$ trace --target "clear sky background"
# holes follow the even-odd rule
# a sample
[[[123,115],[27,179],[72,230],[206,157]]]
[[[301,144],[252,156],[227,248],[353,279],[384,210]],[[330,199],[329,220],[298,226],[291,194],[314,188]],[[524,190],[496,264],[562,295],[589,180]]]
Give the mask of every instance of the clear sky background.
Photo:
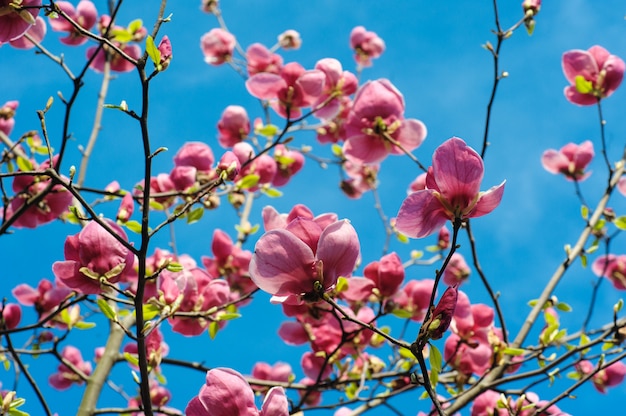
[[[599,125],[596,107],[576,107],[562,96],[566,82],[561,69],[561,55],[569,49],[586,49],[597,44],[626,59],[626,9],[620,0],[546,1],[538,15],[536,31],[530,38],[522,28],[503,44],[500,65],[510,76],[502,81],[494,107],[483,189],[507,180],[503,202],[492,214],[472,222],[481,262],[493,288],[499,292],[511,332],[515,334],[529,310],[526,302],[538,296],[542,287],[564,257],[563,245],[574,242],[584,225],[572,184],[543,170],[539,161],[543,150],[592,139],[597,155],[591,166],[592,176],[580,185],[586,198],[593,207],[606,184],[606,169],[599,155]],[[481,45],[488,41],[495,43],[492,2],[331,1],[297,2],[232,0],[224,2],[222,9],[227,25],[244,49],[255,41],[271,47],[279,33],[290,28],[300,32],[304,43],[299,51],[280,52],[286,62],[297,61],[310,69],[320,58],[337,57],[348,71],[355,67],[348,41],[351,29],[358,24],[378,33],[388,48],[360,80],[387,78],[405,95],[407,117],[420,119],[428,126],[428,138],[414,154],[428,166],[434,149],[450,136],[458,136],[478,149],[482,142],[487,103],[493,78],[492,57]],[[246,106],[251,119],[262,114],[257,100],[248,95],[241,77],[227,66],[215,68],[204,63],[199,44],[200,36],[218,25],[213,16],[199,12],[199,1],[170,2],[167,9],[173,19],[161,28],[172,40],[174,58],[169,69],[153,81],[150,123],[153,148],[164,146],[171,150],[156,159],[156,172],[170,172],[173,155],[184,142],[200,140],[210,144],[218,158],[222,151],[216,140],[216,123],[227,104]],[[209,366],[229,366],[246,375],[257,361],[289,361],[300,378],[299,360],[305,349],[285,346],[275,333],[284,319],[279,306],[270,305],[266,294],[259,294],[251,305],[242,308],[243,318],[230,322],[213,342],[206,335],[191,340],[176,334],[167,337],[172,357],[202,361]],[[335,167],[324,170],[308,159],[304,171],[283,189],[285,196],[279,199],[259,198],[251,222],[259,222],[261,208],[268,203],[285,213],[296,203],[306,203],[315,213],[336,212],[340,218],[350,218],[360,236],[364,265],[380,257],[384,230],[373,207],[372,194],[349,201],[338,188],[339,176]],[[13,137],[39,126],[36,113],[58,91],[69,96],[71,84],[57,66],[44,57],[5,46],[0,49],[0,104],[8,100],[20,100]],[[20,230],[0,238],[2,296],[12,300],[11,289],[24,281],[35,287],[40,278],[52,279],[51,263],[63,259],[63,243],[67,235],[77,233],[79,228],[55,222],[34,230]],[[103,127],[88,174],[86,185],[101,188],[116,178],[127,190],[141,179],[142,165],[139,130],[129,118],[111,109],[105,112]],[[223,200],[223,208],[209,213],[195,226],[175,225],[177,251],[192,255],[199,263],[201,255],[210,255],[210,235],[219,227],[234,237],[234,213]],[[407,158],[391,157],[384,162],[379,176],[381,197],[386,216],[395,217],[409,184],[420,171]],[[557,296],[575,309],[562,317],[563,326],[577,331],[587,310],[594,275],[576,263],[557,290]],[[63,169],[79,163],[77,146],[87,143],[101,75],[90,73],[72,118],[71,131],[74,137]],[[576,391],[577,400],[559,403],[560,408],[575,415],[608,413],[622,404],[626,386],[620,386],[601,396],[590,384]],[[625,86],[603,103],[609,156],[613,161],[620,157],[626,138]],[[55,371],[57,363],[43,357],[31,364],[53,409],[61,415],[73,415],[82,390],[76,386],[59,395],[46,385],[47,375]],[[201,372],[181,372],[165,367],[175,407],[183,408],[204,382]],[[137,74],[120,74],[112,81],[107,102],[116,104],[125,99],[130,108],[138,108],[140,101]],[[92,331],[71,333],[68,341],[83,348],[85,359],[93,359],[92,349],[105,343],[107,332],[105,322]],[[117,22],[124,24],[141,17],[150,29],[156,14],[157,2],[127,2]],[[611,320],[613,304],[622,296],[607,281],[601,287],[593,323],[597,325]],[[56,54],[64,53],[69,66],[76,70],[83,64],[86,45],[69,50],[58,43],[58,35],[49,29],[43,44]],[[521,1],[500,1],[501,27],[507,28],[522,18]],[[62,105],[57,99],[47,118],[53,146],[60,146]],[[474,272],[463,289],[473,302],[489,302],[485,291]],[[417,401],[419,393],[410,393],[393,402],[408,416],[427,407]],[[407,260],[410,251],[434,244],[433,238],[404,244],[394,241],[391,248]],[[434,267],[407,269],[407,279],[434,278]],[[35,415],[40,409],[27,386],[20,385],[20,394],[29,400],[25,409]],[[132,390],[133,382],[124,364],[115,371],[117,381]],[[619,215],[626,211],[625,197],[615,194],[610,204]],[[109,388],[100,405],[125,405]],[[316,145],[313,134],[296,136],[296,144]],[[538,387],[534,390],[548,400],[561,390]],[[3,388],[12,388],[12,372],[0,372]],[[624,241],[618,238],[612,246],[614,254],[625,254]],[[153,247],[167,247],[169,233],[164,232]],[[469,246],[463,236],[460,251],[469,259]],[[106,1],[95,1],[99,13],[105,12]],[[101,210],[107,215],[114,213],[118,204]],[[23,323],[35,321],[34,314],[25,314]],[[316,154],[329,155],[327,147],[316,150]],[[416,335],[418,326],[409,327]]]

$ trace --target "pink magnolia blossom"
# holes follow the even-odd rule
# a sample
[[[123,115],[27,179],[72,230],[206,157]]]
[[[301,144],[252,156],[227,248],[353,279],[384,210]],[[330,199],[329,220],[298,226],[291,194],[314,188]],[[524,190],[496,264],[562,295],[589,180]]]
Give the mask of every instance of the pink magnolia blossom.
[[[47,26],[44,19],[40,16],[37,16],[33,25],[29,28],[25,34],[29,35],[33,41],[29,40],[26,36],[19,37],[16,39],[10,41],[9,44],[13,47],[17,49],[30,49],[35,47],[35,43],[32,42],[41,43],[45,36],[47,31]]]
[[[161,55],[159,64],[162,71],[168,68],[173,56],[172,53],[172,48],[171,41],[167,35],[162,38],[157,47]]]
[[[618,361],[596,372],[596,366],[587,360],[582,360],[576,364],[576,368],[581,375],[586,375],[595,372],[595,373],[592,377],[592,381],[595,388],[602,393],[606,393],[606,388],[616,386],[622,383],[626,375],[626,365],[620,361]]]
[[[82,384],[83,380],[80,375],[75,372],[66,365],[62,363],[57,367],[57,373],[53,374],[49,377],[49,383],[55,388],[59,390],[64,390],[69,388],[73,383]],[[84,376],[90,376],[92,369],[91,363],[83,360],[80,350],[72,346],[66,346],[60,355],[77,369],[82,372]]]
[[[235,415],[256,416],[289,416],[289,411],[287,398],[282,387],[275,387],[269,390],[266,395],[260,411],[256,408],[254,393],[247,381],[236,371],[226,368],[216,368],[207,372],[205,385],[201,388],[199,394],[189,402],[185,410],[185,416],[231,416]]]
[[[8,42],[20,38],[34,23],[39,11],[38,6],[42,4],[41,0],[23,0],[17,4],[9,0],[0,0],[0,43]]]
[[[484,166],[481,157],[461,139],[454,137],[445,142],[436,149],[433,156],[433,164],[428,170],[426,181],[426,189],[413,193],[406,198],[401,206],[397,217],[396,229],[410,237],[419,238],[425,237],[435,232],[443,226],[446,221],[458,219],[463,220],[481,216],[489,213],[499,205],[503,194],[505,181],[484,192],[479,192],[484,172]]]
[[[234,180],[238,175],[241,168],[241,163],[236,155],[231,151],[226,151],[221,157],[216,167],[216,176],[223,176],[225,180]]]
[[[326,291],[333,288],[339,276],[350,276],[359,255],[359,242],[356,232],[347,220],[337,221],[323,228],[313,220],[303,217],[296,217],[283,228],[272,229],[261,236],[255,247],[255,252],[250,263],[250,276],[259,288],[279,298],[284,298],[291,295],[317,298],[315,283],[320,284],[320,290]]]
[[[119,223],[125,223],[129,220],[133,213],[134,209],[134,201],[132,193],[127,193],[122,197],[121,201],[116,218]]]
[[[321,143],[337,143],[343,141],[347,137],[346,132],[346,126],[351,110],[353,104],[351,98],[345,95],[343,95],[338,98],[339,106],[337,112],[331,120],[324,120],[325,124],[317,129],[317,140]]]
[[[592,271],[597,275],[607,277],[616,289],[622,290],[626,290],[626,255],[618,255],[611,254],[600,256],[592,263]]]
[[[372,65],[371,60],[379,57],[385,49],[385,42],[374,32],[368,31],[362,26],[357,26],[351,31],[350,38],[350,46],[356,52],[354,57],[357,63],[361,66],[367,67]]]
[[[218,141],[221,146],[225,148],[231,148],[237,143],[245,139],[250,134],[250,121],[245,108],[237,105],[229,105],[223,112],[217,125],[218,133]]]
[[[283,58],[279,55],[272,52],[266,47],[259,43],[254,43],[247,49],[246,53],[247,69],[249,76],[264,72],[276,74],[280,74],[283,64]]]
[[[89,30],[97,23],[97,11],[95,5],[89,0],[81,0],[75,8],[70,2],[64,1],[60,1],[56,2],[57,7],[66,14],[71,19],[85,30]],[[67,32],[67,36],[60,39],[61,42],[67,45],[81,45],[87,42],[88,38],[80,33],[67,19],[59,15],[59,18],[50,19],[50,24],[53,30],[59,32]]]
[[[71,295],[72,289],[62,286],[58,286],[43,278],[39,283],[36,290],[27,284],[21,284],[15,287],[12,292],[13,296],[23,305],[28,306],[33,306],[40,319],[45,318],[57,309],[60,304]]]
[[[343,71],[341,63],[337,60],[333,58],[326,58],[316,62],[315,69],[322,71],[325,76],[324,88],[322,93],[312,106],[315,111],[315,117],[322,119],[331,119],[337,115],[341,108],[341,97],[351,95],[357,91],[358,84],[358,80],[355,75],[348,71]]]
[[[200,142],[186,142],[178,151],[174,157],[174,164],[177,166],[188,166],[195,167],[198,171],[205,172],[211,171],[215,158],[212,150],[206,143]]]
[[[437,241],[437,245],[440,251],[441,250],[445,250],[449,247],[450,243],[450,232],[446,226],[444,224],[439,231]]]
[[[278,362],[273,365],[271,365],[265,362],[257,362],[254,366],[252,372],[252,377],[260,380],[280,382],[289,382],[293,373],[291,366],[289,364],[282,362]],[[258,386],[252,385],[253,390],[258,391],[265,391],[269,388],[262,386]]]
[[[34,228],[40,225],[53,221],[65,212],[72,201],[72,194],[59,184],[55,184],[50,190],[37,204],[33,205],[20,214],[22,215],[14,221],[13,226],[20,228]],[[6,219],[10,218],[20,210],[23,205],[32,197],[39,194],[49,187],[51,180],[44,176],[27,175],[15,176],[12,185],[15,196],[8,207]],[[46,161],[34,170],[43,172],[50,167],[49,161]],[[56,161],[56,155],[53,161]]]
[[[426,181],[427,173],[425,172],[418,175],[409,185],[409,189],[408,187],[407,194],[409,195],[414,192],[420,191],[426,189]]]
[[[572,143],[568,143],[559,150],[549,149],[543,153],[541,161],[544,168],[549,172],[555,174],[564,174],[568,180],[582,181],[590,176],[591,172],[584,172],[594,156],[593,142],[589,141],[585,141],[579,145]]]
[[[333,223],[338,221],[337,215],[333,213],[326,213],[316,216],[312,212],[309,208],[302,204],[298,204],[293,207],[289,213],[285,214],[279,214],[272,206],[267,206],[263,208],[262,213],[263,222],[265,231],[269,231],[275,229],[286,228],[290,222],[300,217],[314,221],[319,227],[324,228]]]
[[[107,55],[104,50],[106,46],[98,50],[95,46],[87,49],[86,53],[87,59],[91,59],[95,53],[95,57],[91,63],[90,68],[99,73],[104,72],[105,64],[107,60]],[[111,51],[110,66],[111,70],[117,72],[127,72],[132,71],[135,67],[133,63],[115,51]],[[116,44],[126,55],[135,60],[141,59],[141,49],[138,45],[132,44]]]
[[[460,285],[467,280],[470,274],[470,269],[465,260],[463,256],[459,253],[455,252],[452,256],[449,262],[444,271],[443,277],[443,281],[446,285],[451,286],[456,285]]]
[[[220,28],[215,28],[201,36],[201,42],[200,46],[205,57],[205,62],[209,64],[217,66],[230,61],[236,44],[236,39],[232,34]]]
[[[8,136],[10,135],[14,127],[15,123],[15,115],[17,108],[19,105],[19,101],[12,100],[4,103],[0,109],[0,131],[4,132]]]
[[[163,335],[158,327],[152,329],[145,339],[145,349],[148,365],[154,369],[160,365],[162,358],[168,355],[169,351],[169,347],[167,343],[165,343]],[[136,356],[138,355],[138,350],[137,343],[126,344],[123,351]]]
[[[434,285],[434,279],[424,279],[422,280],[411,280],[407,282],[405,286],[400,289],[393,298],[394,303],[402,310],[410,313],[411,315],[410,319],[418,322],[423,320],[430,305],[430,300]]]
[[[282,67],[279,74],[264,72],[253,75],[244,83],[250,94],[259,99],[269,100],[272,107],[280,116],[287,118],[297,118],[302,115],[301,108],[310,107],[323,92],[325,76],[321,70],[311,70],[307,71],[298,62],[292,62]]]
[[[66,238],[65,245],[65,261],[58,261],[53,264],[52,268],[55,275],[64,285],[84,294],[100,294],[103,290],[101,279],[112,284],[129,278],[134,275],[133,266],[135,257],[133,253],[99,224],[92,220],[77,234]],[[105,220],[108,226],[120,237],[125,241],[129,241],[123,229],[110,220]]]
[[[341,181],[340,186],[341,190],[350,198],[356,199],[361,197],[363,193],[375,189],[377,185],[377,177],[380,166],[379,164],[373,164],[359,165],[346,160],[343,165],[343,167],[348,178]]]
[[[278,42],[281,47],[286,50],[293,49],[299,49],[302,43],[301,36],[300,38],[300,33],[293,29],[289,29],[282,33],[278,37]]]
[[[623,60],[615,55],[611,55],[607,50],[600,46],[596,45],[587,50],[572,50],[564,53],[562,59],[562,65],[565,76],[571,85],[566,87],[564,91],[566,97],[570,102],[580,105],[594,105],[601,99],[610,96],[621,84],[626,66]]]
[[[19,304],[11,303],[7,303],[2,309],[2,305],[0,305],[0,320],[2,324],[0,324],[0,328],[4,329],[5,328],[9,330],[15,329],[19,324],[22,314],[21,308]]]
[[[163,386],[160,385],[152,380],[150,380],[150,388],[149,392],[152,405],[157,406],[163,407],[170,401],[172,396],[169,390]],[[139,408],[142,406],[142,402],[141,397],[132,397],[128,402],[128,407],[133,408]],[[134,416],[145,416],[145,412],[134,412],[129,415]],[[154,411],[154,415],[159,416],[165,416],[167,413],[155,412]]]
[[[456,308],[458,296],[458,291],[457,286],[450,286],[444,292],[434,309],[429,319],[425,324],[428,337],[435,340],[440,339],[450,326]]]
[[[532,10],[532,16],[536,15],[539,11],[541,7],[542,0],[523,0],[522,5],[523,10],[526,15],[530,9],[531,12]]]
[[[278,187],[283,186],[297,173],[301,170],[304,164],[304,157],[302,153],[296,150],[287,149],[284,145],[280,144],[275,147],[274,154],[274,159],[276,163],[277,169],[273,179],[272,180],[272,185]]]
[[[332,365],[328,362],[327,358],[321,355],[318,355],[310,351],[304,353],[301,360],[301,364],[304,374],[309,378],[315,380],[319,379],[324,380],[328,379],[332,373],[333,369]]]
[[[404,118],[405,103],[403,96],[390,81],[383,79],[368,81],[357,91],[346,126],[346,138],[343,148],[344,155],[354,163],[365,164],[381,162],[388,154],[400,154],[414,150],[422,143],[428,133],[426,127],[420,120]]]
[[[369,263],[364,269],[363,273],[366,278],[372,281],[382,297],[389,297],[395,294],[399,289],[405,277],[405,272],[400,257],[394,252],[383,256],[380,260]]]

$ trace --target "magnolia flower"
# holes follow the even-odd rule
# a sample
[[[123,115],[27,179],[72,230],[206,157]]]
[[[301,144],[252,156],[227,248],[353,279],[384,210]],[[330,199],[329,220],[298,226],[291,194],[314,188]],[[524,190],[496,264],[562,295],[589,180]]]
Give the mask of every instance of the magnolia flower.
[[[34,42],[41,43],[46,34],[47,30],[47,26],[44,19],[39,16],[35,19],[35,23],[29,28],[25,34],[29,35],[32,41],[25,36],[19,37],[9,42],[11,46],[17,49],[30,49],[36,46]]]
[[[231,416],[235,415],[258,416],[289,416],[289,411],[287,398],[282,387],[273,387],[267,392],[260,411],[256,408],[254,393],[247,381],[237,372],[228,368],[216,368],[207,372],[205,385],[201,387],[199,394],[189,402],[185,410],[185,416]]]
[[[567,99],[574,104],[583,105],[594,105],[601,99],[609,96],[615,91],[622,81],[626,67],[624,61],[620,58],[611,54],[601,46],[596,45],[587,50],[572,50],[564,53],[562,60],[562,65],[565,76],[571,85],[565,88],[564,92]]]
[[[447,288],[441,297],[438,303],[435,307],[428,321],[424,324],[426,328],[427,337],[435,340],[440,339],[447,330],[452,320],[455,310],[457,304],[458,294],[457,286],[452,286]]]
[[[372,281],[382,297],[387,297],[394,295],[399,289],[405,277],[405,271],[400,258],[395,252],[393,252],[384,256],[378,261],[371,262],[363,270],[364,277]]]
[[[300,33],[292,29],[282,32],[278,37],[278,42],[281,47],[286,50],[291,49],[299,49],[302,43]]]
[[[359,164],[380,162],[389,154],[400,154],[414,150],[422,143],[427,134],[426,126],[422,122],[415,119],[404,119],[405,104],[403,96],[390,81],[383,79],[368,81],[357,91],[346,126],[346,138],[343,149],[345,156],[353,162]]]
[[[41,0],[23,0],[19,2],[13,2],[6,0],[0,0],[0,44],[21,38],[34,22],[39,12],[39,6],[41,6]]]
[[[328,291],[336,284],[338,277],[351,275],[359,254],[359,241],[355,230],[347,220],[341,220],[322,227],[312,219],[297,217],[287,224],[285,228],[276,228],[265,233],[258,241],[249,268],[250,276],[258,287],[282,300],[291,295],[300,296],[315,296],[318,290]],[[320,288],[315,288],[318,283]]]
[[[597,275],[607,277],[612,283],[615,288],[621,290],[626,290],[626,255],[618,255],[611,254],[600,256],[592,263],[592,271]]]
[[[585,375],[595,373],[592,377],[592,381],[595,388],[602,393],[606,393],[606,388],[615,386],[621,384],[626,374],[626,365],[619,361],[616,362],[596,372],[597,367],[588,360],[583,360],[575,365],[576,368],[581,375]]]
[[[18,326],[21,319],[22,313],[21,308],[19,304],[11,303],[7,303],[3,308],[0,304],[0,330],[5,328],[9,330],[14,329]]]
[[[374,32],[368,31],[362,26],[357,26],[352,31],[350,35],[350,46],[356,52],[354,57],[358,65],[367,67],[372,65],[371,60],[380,56],[385,49],[385,42]]]
[[[555,174],[563,173],[568,180],[580,181],[586,179],[592,173],[584,171],[593,158],[594,154],[593,145],[591,141],[586,141],[578,145],[572,143],[568,143],[559,150],[549,149],[543,153],[541,161],[544,168],[549,172]]]
[[[470,269],[465,260],[463,256],[459,253],[455,252],[450,259],[450,260],[444,271],[443,278],[444,283],[449,286],[460,285],[467,280],[470,274]]]
[[[215,66],[220,65],[231,60],[236,43],[235,37],[230,33],[220,28],[215,28],[201,36],[201,48],[207,63]]]
[[[177,166],[188,166],[196,168],[200,172],[210,172],[215,159],[212,149],[205,143],[201,142],[186,142],[178,151],[174,157],[174,164]]]
[[[225,148],[233,147],[236,143],[240,142],[246,138],[250,132],[250,121],[245,108],[237,105],[229,105],[223,112],[217,125],[218,133],[218,141],[221,146]]]
[[[81,0],[75,8],[70,2],[64,1],[60,1],[56,2],[57,7],[67,15],[71,19],[85,30],[89,30],[97,23],[97,11],[95,5],[89,0]],[[87,42],[88,38],[80,33],[68,20],[61,16],[50,20],[50,24],[53,30],[59,32],[67,32],[67,36],[60,39],[61,42],[67,45],[81,45]]]
[[[102,293],[101,280],[105,280],[110,284],[127,279],[133,275],[134,254],[103,227],[95,221],[91,221],[76,235],[67,237],[65,244],[65,261],[56,261],[52,267],[55,277],[68,287],[85,294],[97,294]],[[129,241],[126,234],[118,225],[109,220],[105,220],[108,226],[120,237],[125,241]]]
[[[79,374],[65,364],[61,363],[57,368],[58,372],[49,376],[49,383],[55,388],[59,390],[64,390],[69,388],[73,383],[82,384],[83,380]],[[81,354],[80,350],[72,346],[66,346],[60,355],[77,369],[83,373],[83,375],[88,376],[91,374],[92,368],[91,363],[84,361]]]
[[[399,211],[396,222],[396,229],[410,237],[419,238],[425,237],[439,230],[447,220],[465,220],[469,218],[478,217],[489,213],[499,205],[503,194],[505,181],[484,192],[479,192],[484,172],[484,166],[481,157],[461,139],[454,137],[445,142],[436,149],[433,155],[433,164],[428,170],[426,181],[426,189],[412,193],[404,200]]]
[[[283,65],[283,58],[279,55],[272,52],[266,47],[259,43],[253,43],[246,51],[247,69],[249,76],[264,72],[279,74]]]
[[[0,131],[4,133],[8,136],[10,135],[14,127],[15,123],[15,114],[17,109],[19,105],[19,101],[13,100],[4,103],[0,108]]]

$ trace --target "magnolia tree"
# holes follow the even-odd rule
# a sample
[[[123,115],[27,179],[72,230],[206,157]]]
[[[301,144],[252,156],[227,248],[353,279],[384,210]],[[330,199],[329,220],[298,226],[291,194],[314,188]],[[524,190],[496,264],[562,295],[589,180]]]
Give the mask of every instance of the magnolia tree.
[[[359,25],[344,37],[355,61],[346,63],[324,55],[323,41],[318,41],[319,56],[313,64],[288,58],[305,43],[295,29],[283,31],[274,46],[238,42],[238,34],[227,29],[218,1],[204,1],[192,11],[213,21],[213,30],[184,24],[185,32],[199,41],[200,49],[177,46],[170,4],[143,4],[145,14],[126,20],[127,2],[0,0],[0,54],[29,58],[5,64],[4,83],[19,84],[40,107],[25,111],[14,97],[0,96],[1,171],[3,264],[10,264],[19,251],[28,251],[32,260],[12,270],[21,283],[4,289],[0,312],[0,358],[4,365],[0,414],[266,415],[313,414],[374,414],[567,415],[584,397],[571,401],[586,382],[603,394],[626,376],[622,343],[626,335],[620,300],[607,310],[598,300],[603,280],[608,294],[626,289],[626,259],[618,240],[626,220],[616,207],[625,192],[623,140],[610,147],[603,109],[624,78],[625,62],[602,46],[562,51],[564,97],[573,106],[597,108],[597,113],[583,121],[594,132],[555,151],[561,141],[546,142],[544,154],[523,170],[545,170],[562,178],[548,185],[575,194],[558,207],[546,207],[545,215],[579,211],[571,240],[532,286],[507,295],[502,289],[508,266],[523,268],[530,260],[511,249],[511,260],[495,259],[480,236],[514,230],[502,239],[516,239],[521,231],[491,220],[509,194],[527,192],[506,181],[509,166],[500,167],[501,178],[489,174],[489,149],[502,147],[504,139],[489,134],[497,114],[499,85],[509,76],[503,54],[510,39],[533,45],[536,20],[541,24],[541,0],[526,0],[500,17],[496,1],[491,12],[493,38],[483,44],[483,56],[493,64],[491,85],[480,99],[487,103],[481,138],[440,136],[416,117],[390,76],[366,78],[378,58],[383,59],[387,44],[375,33]],[[248,105],[230,101],[214,126],[199,119],[192,141],[178,140],[175,150],[164,147],[161,129],[169,121],[184,129],[183,114],[193,97],[164,102],[162,94],[173,86],[174,66],[204,59],[207,85],[214,71],[230,71],[227,83],[246,91]],[[44,61],[55,76],[56,96],[36,85]],[[258,351],[297,351],[271,363]],[[17,234],[30,232],[31,247],[10,245]],[[202,230],[192,238],[178,231],[181,223]],[[560,301],[556,296],[557,284],[576,288]],[[55,260],[42,266],[37,250],[52,252]],[[570,274],[582,274],[591,284],[563,281]],[[363,212],[344,208],[351,200],[365,201]],[[415,89],[439,88],[416,75]],[[595,163],[593,191],[583,188]],[[96,146],[97,138],[109,131],[109,146]],[[349,218],[351,214],[369,219],[360,227]],[[88,104],[96,113],[86,120],[81,109]],[[228,358],[231,347],[247,358]],[[426,137],[435,151],[423,151]],[[185,254],[197,246],[203,256]],[[401,192],[383,193],[387,185]],[[290,208],[277,208],[286,199]]]

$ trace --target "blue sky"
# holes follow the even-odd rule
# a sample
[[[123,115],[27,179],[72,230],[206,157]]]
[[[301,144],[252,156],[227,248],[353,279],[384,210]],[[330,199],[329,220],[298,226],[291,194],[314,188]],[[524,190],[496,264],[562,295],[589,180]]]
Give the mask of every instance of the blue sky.
[[[573,185],[542,170],[539,157],[547,148],[559,148],[566,143],[592,140],[599,155],[599,128],[596,107],[578,107],[566,101],[562,93],[566,83],[560,64],[562,52],[600,44],[614,54],[626,58],[624,5],[616,0],[573,0],[543,4],[533,37],[519,29],[502,47],[500,66],[510,76],[501,82],[493,114],[483,189],[507,180],[504,201],[493,213],[472,223],[483,268],[500,297],[511,331],[515,332],[528,312],[527,301],[538,296],[540,288],[563,258],[563,245],[574,242],[584,225]],[[434,148],[455,134],[477,148],[482,141],[486,106],[492,82],[492,56],[481,47],[487,40],[495,44],[492,2],[383,2],[377,1],[260,2],[225,1],[222,10],[228,26],[244,48],[256,41],[272,46],[278,34],[287,29],[298,29],[304,41],[300,50],[282,53],[286,62],[296,60],[310,69],[319,58],[337,57],[349,71],[355,68],[347,37],[354,26],[363,25],[383,38],[388,49],[360,79],[389,78],[406,97],[406,116],[422,120],[428,127],[428,139],[414,154],[428,166]],[[248,95],[240,77],[227,66],[215,68],[205,64],[198,44],[201,35],[218,25],[213,17],[199,12],[198,2],[171,2],[172,21],[161,28],[172,40],[174,58],[169,69],[153,81],[150,126],[154,147],[165,146],[171,150],[156,159],[156,168],[169,173],[172,156],[185,141],[200,140],[210,144],[217,156],[222,150],[217,143],[215,126],[223,109],[230,104],[244,105],[252,118],[262,115],[257,100]],[[213,342],[205,336],[190,340],[175,334],[168,340],[173,358],[189,357],[212,366],[229,366],[248,374],[256,361],[289,360],[300,378],[299,362],[303,349],[285,346],[275,334],[283,318],[279,307],[270,305],[263,294],[241,311],[244,318],[230,322]],[[375,214],[373,197],[368,193],[358,201],[346,199],[336,185],[339,180],[336,169],[322,170],[308,159],[305,171],[284,188],[283,199],[260,198],[256,203],[252,222],[258,222],[260,209],[270,203],[283,213],[296,203],[307,203],[315,213],[334,212],[351,220],[360,236],[364,264],[380,257],[383,229]],[[35,111],[59,91],[69,95],[71,85],[58,68],[44,57],[6,47],[0,48],[0,73],[5,75],[0,101],[20,100],[14,137],[27,130],[39,128]],[[0,272],[3,284],[0,295],[11,300],[10,290],[21,281],[35,286],[40,278],[52,279],[51,263],[62,259],[64,238],[78,229],[55,222],[35,230],[19,230],[0,239],[5,267]],[[87,178],[87,185],[100,188],[117,178],[127,189],[139,181],[142,168],[137,127],[120,112],[105,111],[104,125]],[[225,206],[207,214],[196,226],[176,225],[177,250],[197,259],[210,253],[210,236],[216,226],[234,235],[232,210]],[[410,181],[419,173],[409,159],[394,156],[385,161],[379,175],[384,213],[395,217]],[[557,296],[574,307],[574,313],[562,317],[565,326],[576,331],[587,307],[593,274],[576,264],[557,290]],[[70,126],[76,141],[71,142],[65,169],[78,160],[77,146],[86,142],[95,108],[100,75],[90,72]],[[626,92],[619,90],[603,104],[609,154],[614,161],[621,154],[626,134],[623,111]],[[577,391],[578,400],[561,403],[561,408],[575,415],[612,409],[626,392],[624,385],[601,397],[590,385]],[[203,375],[165,369],[176,407],[182,407],[203,384]],[[116,104],[125,99],[131,108],[140,105],[136,74],[120,74],[111,84],[107,102]],[[588,201],[596,201],[604,188],[606,172],[599,156],[592,162],[593,175],[580,186]],[[594,323],[610,321],[611,307],[622,296],[605,282],[601,288]],[[89,332],[71,334],[69,341],[84,346],[85,358],[106,339],[106,323]],[[44,43],[54,54],[63,52],[70,67],[79,68],[84,58],[84,46],[68,51],[57,42],[58,34],[49,31]],[[81,390],[75,387],[63,394],[54,394],[42,381],[51,405],[61,416],[75,413],[68,400],[78,400]],[[121,25],[141,16],[150,28],[156,12],[137,2],[122,6]],[[501,26],[510,27],[523,16],[519,1],[499,3]],[[62,108],[58,100],[47,116],[53,143],[58,148]],[[474,302],[488,302],[485,291],[474,272],[464,289]],[[406,415],[418,412],[417,393],[409,393],[396,403]],[[396,242],[391,246],[406,260],[410,251],[433,243],[431,239],[403,245]],[[31,365],[44,381],[56,367],[56,363],[42,358]],[[434,268],[410,268],[406,279],[433,278]],[[123,365],[115,372],[121,385],[131,386],[133,382]],[[616,194],[610,204],[620,215],[626,207],[623,196]],[[39,411],[26,385],[19,385],[29,401],[26,410]],[[297,135],[297,144],[316,145],[313,135]],[[10,386],[14,377],[10,372],[0,374],[4,387]],[[557,389],[536,389],[546,399],[557,393]],[[623,238],[612,244],[616,254],[623,254]],[[469,257],[466,238],[462,237],[460,252]],[[109,390],[104,396],[121,404],[117,395]],[[154,246],[167,244],[168,236],[165,232]],[[100,13],[105,9],[105,1],[95,2]],[[329,148],[320,148],[318,154],[329,155]],[[102,208],[109,216],[116,207]],[[35,317],[26,313],[24,323]]]

